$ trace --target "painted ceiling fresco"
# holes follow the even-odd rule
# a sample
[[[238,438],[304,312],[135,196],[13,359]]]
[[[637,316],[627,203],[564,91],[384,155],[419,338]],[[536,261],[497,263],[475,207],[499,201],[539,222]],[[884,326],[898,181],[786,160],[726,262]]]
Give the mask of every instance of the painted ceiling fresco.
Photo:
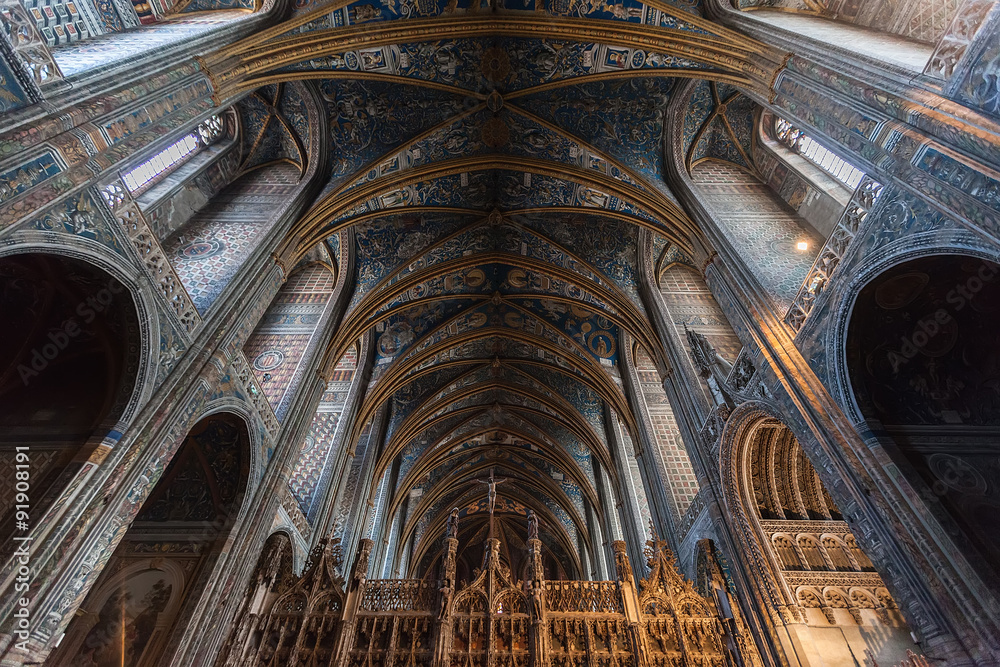
[[[735,87],[722,83],[700,81],[693,86],[683,128],[683,148],[686,164],[689,170],[703,160],[712,159],[730,162],[746,170],[755,171],[751,145],[755,116],[759,107]]]
[[[347,312],[328,347],[328,357],[336,359],[370,331],[374,342],[368,386],[350,438],[357,442],[364,425],[385,414],[377,480],[391,469],[398,475],[389,503],[416,559],[424,557],[453,505],[471,516],[484,495],[476,480],[495,467],[513,480],[499,492],[512,517],[530,507],[543,518],[549,541],[574,558],[590,512],[606,523],[597,496],[598,478],[617,484],[605,415],[622,415],[626,432],[637,430],[618,372],[625,333],[649,351],[659,369],[667,367],[639,288],[640,264],[649,252],[690,255],[693,224],[666,183],[663,153],[665,115],[672,95],[691,77],[710,79],[731,106],[737,85],[769,84],[753,60],[762,47],[703,19],[699,0],[360,0],[352,3],[298,0],[290,20],[204,59],[221,93],[251,89],[273,136],[262,138],[258,150],[296,162],[292,149],[308,143],[289,110],[287,82],[311,86],[326,110],[323,163],[327,177],[310,209],[295,223],[277,254],[289,265],[343,230],[352,229],[355,275]],[[640,249],[643,228],[656,233],[657,250]]]
[[[520,11],[570,17],[612,19],[643,23],[659,17],[654,8],[632,0],[608,4],[600,0],[475,0],[382,0],[378,2],[371,0],[361,0],[354,2],[311,0],[295,0],[294,13],[299,16],[317,12],[322,12],[326,27],[348,25],[367,22],[422,18],[431,16],[472,14],[497,8],[512,11]],[[701,14],[701,0],[669,0],[669,5],[694,14]]]
[[[305,147],[309,145],[310,131],[307,106],[303,98],[307,91],[299,84],[282,84],[263,87],[253,92],[242,100],[238,106],[240,125],[241,170],[245,171],[276,162],[287,162],[297,166],[302,174],[306,169],[308,160]]]

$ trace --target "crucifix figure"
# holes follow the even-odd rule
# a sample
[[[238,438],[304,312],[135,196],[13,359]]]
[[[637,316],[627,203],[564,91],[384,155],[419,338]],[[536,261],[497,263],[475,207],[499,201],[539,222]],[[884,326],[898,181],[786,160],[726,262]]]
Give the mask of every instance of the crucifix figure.
[[[488,504],[489,520],[490,524],[489,529],[489,537],[493,538],[493,519],[497,495],[496,489],[496,485],[507,481],[506,478],[497,480],[494,476],[494,469],[491,467],[488,480],[475,480],[488,486]]]

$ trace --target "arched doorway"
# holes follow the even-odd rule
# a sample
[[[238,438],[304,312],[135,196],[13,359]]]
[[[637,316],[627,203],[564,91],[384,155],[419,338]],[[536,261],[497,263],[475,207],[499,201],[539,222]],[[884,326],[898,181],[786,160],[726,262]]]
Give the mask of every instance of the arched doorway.
[[[15,528],[15,473],[24,470],[15,464],[28,465],[32,519],[40,518],[126,412],[134,392],[141,361],[140,331],[136,308],[124,284],[101,270],[80,260],[48,254],[24,254],[0,258],[0,311],[4,323],[0,330],[0,455],[4,462],[3,482],[12,490],[0,496],[0,535],[11,536]],[[14,541],[3,540],[8,554]]]
[[[240,508],[247,485],[250,457],[249,436],[243,419],[224,412],[202,419],[190,432],[101,573],[98,580],[71,623],[59,647],[46,664],[61,666],[140,666],[158,664],[172,641],[184,630],[201,589],[205,585]]]
[[[747,572],[755,572],[758,598],[775,610],[772,641],[793,664],[808,665],[841,664],[864,664],[869,650],[878,661],[893,662],[915,648],[905,622],[874,565],[861,550],[850,529],[792,431],[767,411],[745,403],[734,415],[724,437],[723,461],[727,475],[726,501],[739,527],[739,541]]]
[[[970,256],[936,255],[904,262],[881,273],[860,290],[851,315],[846,346],[846,360],[857,406],[874,436],[886,449],[911,483],[926,496],[941,500],[937,509],[964,556],[995,589],[1000,585],[1000,382],[1000,330],[996,326],[1000,312],[1000,265]]]

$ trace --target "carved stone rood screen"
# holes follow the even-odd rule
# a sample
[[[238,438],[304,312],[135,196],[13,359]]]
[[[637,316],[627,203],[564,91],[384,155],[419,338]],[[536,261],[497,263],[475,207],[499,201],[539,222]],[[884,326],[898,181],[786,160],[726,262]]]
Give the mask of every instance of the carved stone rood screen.
[[[325,540],[314,549],[301,578],[288,573],[288,555],[266,552],[261,558],[233,631],[216,664],[220,667],[543,667],[752,667],[762,664],[742,619],[723,618],[715,600],[703,597],[678,573],[673,555],[655,535],[647,543],[646,554],[650,575],[636,584],[623,541],[614,542],[616,581],[545,581],[542,565],[542,543],[538,538],[528,539],[529,579],[518,583],[500,556],[500,540],[488,538],[482,570],[473,582],[460,590],[455,587],[457,541],[446,528],[439,580],[370,580],[366,578],[373,541],[363,539],[347,582],[337,573],[339,551]]]

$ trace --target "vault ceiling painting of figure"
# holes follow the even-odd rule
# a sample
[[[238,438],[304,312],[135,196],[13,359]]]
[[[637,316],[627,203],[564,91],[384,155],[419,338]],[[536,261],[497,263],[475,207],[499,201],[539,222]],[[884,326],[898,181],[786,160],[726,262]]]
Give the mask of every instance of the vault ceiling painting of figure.
[[[701,18],[699,3],[575,2],[385,2],[298,3],[290,20],[204,59],[221,91],[251,91],[250,105],[274,106],[276,85],[307,80],[326,107],[326,180],[311,208],[292,226],[278,255],[288,266],[343,229],[353,230],[355,287],[345,317],[326,350],[327,365],[331,367],[370,330],[374,337],[372,372],[364,400],[343,445],[352,451],[383,410],[388,415],[375,477],[392,475],[391,508],[402,542],[412,545],[409,563],[426,567],[439,551],[440,526],[453,506],[473,516],[479,478],[490,468],[512,480],[500,493],[512,507],[533,509],[544,520],[546,539],[562,563],[552,575],[575,576],[581,572],[579,540],[589,534],[587,511],[605,525],[595,469],[618,484],[608,440],[609,415],[631,435],[638,431],[618,371],[622,335],[629,334],[661,370],[666,362],[638,289],[640,229],[650,229],[682,251],[690,251],[695,227],[665,182],[663,117],[679,78],[697,77],[759,88],[750,53],[764,48]],[[275,136],[256,137],[259,146],[278,145],[287,136],[293,120],[269,125]],[[516,543],[518,534],[513,520],[500,531]],[[463,544],[482,546],[482,535]],[[469,535],[484,527],[473,521]]]

